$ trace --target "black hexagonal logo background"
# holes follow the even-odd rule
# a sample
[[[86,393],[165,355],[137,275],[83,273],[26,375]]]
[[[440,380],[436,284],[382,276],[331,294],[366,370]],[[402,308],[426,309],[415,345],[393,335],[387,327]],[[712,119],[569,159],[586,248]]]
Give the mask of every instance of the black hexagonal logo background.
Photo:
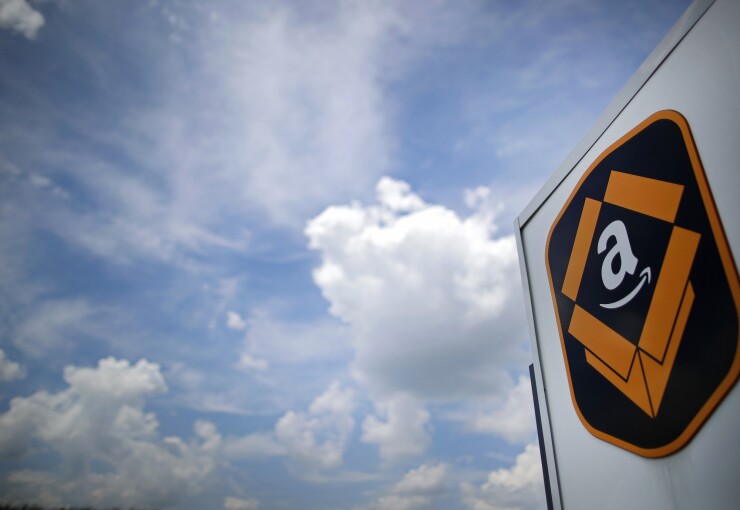
[[[593,435],[645,457],[665,456],[685,446],[736,382],[740,369],[740,337],[737,324],[740,313],[740,279],[686,119],[675,111],[661,111],[648,118],[600,155],[579,182],[550,229],[546,252],[546,262],[573,403],[581,421]]]

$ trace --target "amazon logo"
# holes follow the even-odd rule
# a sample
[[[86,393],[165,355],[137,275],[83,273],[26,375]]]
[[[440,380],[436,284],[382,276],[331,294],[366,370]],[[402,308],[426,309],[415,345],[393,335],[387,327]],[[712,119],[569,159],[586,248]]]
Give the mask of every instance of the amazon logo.
[[[668,455],[686,444],[737,380],[740,369],[740,337],[738,323],[740,307],[740,280],[687,120],[677,112],[661,111],[643,121],[598,157],[581,178],[551,227],[546,250],[546,263],[567,375],[575,412],[592,435],[641,455],[653,457]]]
[[[598,253],[600,254],[606,251],[609,240],[614,238],[615,242],[603,260],[601,274],[604,287],[610,290],[618,288],[623,282],[627,274],[634,275],[639,260],[633,254],[626,228],[622,221],[616,220],[609,224],[604,230],[598,240]],[[650,267],[645,267],[640,273],[640,281],[630,292],[623,297],[611,303],[600,304],[601,308],[614,309],[619,308],[629,303],[640,291],[645,283],[650,283],[651,273]],[[613,268],[617,263],[617,270]]]

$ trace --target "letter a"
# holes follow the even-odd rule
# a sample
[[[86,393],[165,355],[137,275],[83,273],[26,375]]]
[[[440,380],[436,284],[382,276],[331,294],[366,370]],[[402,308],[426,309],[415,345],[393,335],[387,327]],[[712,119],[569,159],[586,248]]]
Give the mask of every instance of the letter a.
[[[607,289],[612,290],[619,286],[622,282],[626,273],[634,274],[638,260],[633,253],[631,247],[625,225],[622,221],[616,220],[608,225],[602,233],[598,241],[597,250],[599,254],[605,251],[607,247],[607,242],[610,237],[614,237],[616,241],[615,245],[608,252],[602,264],[602,281]],[[612,266],[614,258],[618,255],[620,256],[619,269],[615,274]]]

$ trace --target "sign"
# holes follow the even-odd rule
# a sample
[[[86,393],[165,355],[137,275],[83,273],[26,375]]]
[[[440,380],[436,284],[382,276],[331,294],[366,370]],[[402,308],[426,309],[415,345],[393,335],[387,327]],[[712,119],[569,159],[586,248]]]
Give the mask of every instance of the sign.
[[[740,314],[740,280],[686,118],[674,111],[661,111],[649,117],[600,155],[582,177],[552,225],[547,241],[546,264],[573,404],[583,425],[595,436],[645,457],[667,456],[686,445],[737,380],[740,369],[738,318]]]

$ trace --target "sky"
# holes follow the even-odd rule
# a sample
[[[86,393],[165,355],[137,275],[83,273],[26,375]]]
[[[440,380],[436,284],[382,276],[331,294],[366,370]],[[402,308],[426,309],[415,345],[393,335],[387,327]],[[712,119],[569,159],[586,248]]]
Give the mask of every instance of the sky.
[[[0,502],[172,509],[535,510],[545,506],[528,367],[532,361],[512,222],[688,6],[688,0],[356,1],[0,0]]]

